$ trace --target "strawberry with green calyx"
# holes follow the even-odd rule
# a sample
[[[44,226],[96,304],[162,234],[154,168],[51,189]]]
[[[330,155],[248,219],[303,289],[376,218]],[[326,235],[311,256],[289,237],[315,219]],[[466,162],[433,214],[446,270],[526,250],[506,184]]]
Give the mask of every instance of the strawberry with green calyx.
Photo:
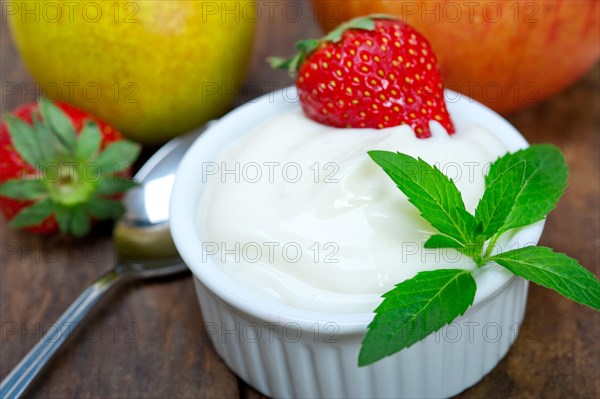
[[[120,194],[137,184],[129,179],[129,167],[139,154],[140,146],[123,138],[121,134],[105,123],[85,112],[63,103],[52,103],[42,98],[38,104],[26,104],[7,116],[0,127],[0,156],[2,163],[0,170],[0,209],[13,228],[20,228],[37,233],[52,233],[58,231],[78,237],[86,235],[90,229],[92,221],[118,218],[124,210],[119,198]]]
[[[430,137],[429,121],[438,121],[450,135],[455,130],[447,111],[443,96],[443,84],[435,55],[426,39],[412,27],[393,17],[382,15],[375,15],[355,19],[341,25],[321,39],[304,40],[297,43],[298,55],[288,59],[273,57],[268,60],[274,68],[286,69],[297,76],[296,84],[301,105],[306,115],[317,122],[336,127],[367,128],[383,128],[406,124],[412,127],[417,137],[422,138]]]

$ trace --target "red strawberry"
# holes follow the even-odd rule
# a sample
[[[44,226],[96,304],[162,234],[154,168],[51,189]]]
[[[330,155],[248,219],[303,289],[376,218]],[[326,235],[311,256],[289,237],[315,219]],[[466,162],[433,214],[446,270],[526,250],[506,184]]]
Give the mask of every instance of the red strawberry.
[[[91,221],[119,217],[124,208],[118,199],[119,194],[136,184],[129,179],[129,166],[138,156],[140,149],[138,145],[124,139],[118,131],[87,113],[66,104],[54,104],[42,98],[38,104],[28,104],[20,107],[11,114],[6,116],[0,127],[0,158],[2,162],[0,169],[0,209],[13,228],[23,228],[28,231],[38,233],[50,233],[58,231],[76,236],[83,236],[89,232]]]
[[[290,59],[271,58],[271,63],[274,67],[287,69],[292,73],[299,72],[296,83],[302,108],[308,117],[318,122],[335,127],[374,128],[385,128],[405,123],[411,126],[419,139],[431,136],[429,121],[436,120],[451,134],[455,131],[443,100],[443,86],[436,58],[430,45],[422,35],[410,26],[392,17],[382,16],[373,16],[355,19],[343,24],[320,40],[309,39],[296,43],[299,53]]]

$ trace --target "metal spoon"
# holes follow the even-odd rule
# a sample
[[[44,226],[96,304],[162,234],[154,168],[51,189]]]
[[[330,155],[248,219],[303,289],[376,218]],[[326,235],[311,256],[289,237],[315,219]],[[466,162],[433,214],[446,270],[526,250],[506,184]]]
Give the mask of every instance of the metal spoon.
[[[169,199],[177,167],[185,152],[203,129],[201,129],[185,136],[173,139],[158,150],[143,166],[135,176],[140,185],[127,192],[124,198],[125,214],[117,222],[113,233],[118,260],[113,270],[103,275],[81,294],[23,359],[0,384],[0,398],[20,398],[40,372],[83,319],[108,290],[122,283],[137,279],[166,276],[188,270],[177,252],[171,237],[169,226]]]

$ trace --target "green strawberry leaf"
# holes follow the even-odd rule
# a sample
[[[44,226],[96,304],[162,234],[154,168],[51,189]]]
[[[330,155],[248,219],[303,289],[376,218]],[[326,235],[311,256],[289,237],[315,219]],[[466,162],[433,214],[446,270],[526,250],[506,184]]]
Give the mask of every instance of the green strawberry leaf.
[[[88,234],[91,228],[90,218],[86,212],[84,206],[78,206],[70,210],[70,217],[69,230],[72,235],[76,237],[82,237]]]
[[[325,42],[327,41],[335,43],[340,41],[347,30],[354,29],[366,30],[371,31],[375,29],[375,24],[373,16],[358,17],[341,24],[321,39],[316,42]],[[387,18],[390,19],[389,15]]]
[[[32,134],[35,141],[35,145],[41,156],[40,160],[42,161],[41,169],[43,170],[47,163],[56,160],[56,159],[60,153],[64,152],[64,148],[56,137],[45,124],[41,121],[38,113],[34,113],[32,116],[33,124]]]
[[[470,271],[459,269],[443,269],[431,271],[421,272],[414,277],[399,284],[395,288],[384,295],[384,300],[375,311],[376,315],[369,325],[368,330],[363,340],[359,356],[359,366],[366,366],[416,343],[451,322],[457,317],[463,314],[473,302],[476,290],[476,283]]]
[[[286,58],[284,57],[277,57],[273,56],[267,58],[267,61],[273,69],[278,69],[287,70],[292,78],[299,69],[301,65],[309,54],[316,50],[321,42],[319,39],[307,39],[305,40],[301,40],[296,43],[296,48],[298,49],[298,53],[291,57]]]
[[[65,234],[69,234],[71,230],[72,208],[70,208],[63,206],[57,206],[56,213],[55,213],[58,226],[61,233]]]
[[[287,58],[283,57],[273,56],[269,56],[271,57],[267,57],[267,61],[271,67],[271,68],[275,69],[279,69],[286,70],[290,71],[290,67],[292,62],[296,57]]]
[[[369,155],[388,175],[403,193],[407,196],[409,201],[418,208],[424,218],[441,233],[454,239],[464,245],[473,241],[474,237],[475,223],[474,217],[467,212],[461,195],[454,183],[438,169],[429,165],[421,159],[416,159],[406,154],[383,151],[369,151]]]
[[[127,140],[124,140],[112,143],[105,148],[103,152],[100,153],[95,162],[101,171],[102,175],[117,173],[127,169],[133,163],[140,153],[141,147],[137,144]]]
[[[490,188],[498,178],[516,164],[524,161],[526,165],[523,182],[520,190],[514,200],[513,205],[503,224],[496,233],[499,234],[513,228],[529,225],[543,219],[555,206],[567,186],[568,169],[565,161],[559,149],[552,145],[533,145],[527,148],[514,153],[505,155],[497,160],[491,165],[489,173],[486,178],[486,189]]]
[[[124,206],[120,201],[103,198],[95,196],[96,197],[91,198],[90,201],[85,204],[85,208],[86,212],[93,217],[99,220],[111,219],[115,219],[121,216],[124,212]]]
[[[299,51],[300,52],[305,54],[306,55],[311,52],[317,49],[317,48],[321,42],[321,40],[317,39],[304,39],[306,40],[301,40],[296,42],[296,47]]]
[[[566,297],[600,311],[600,281],[589,271],[580,265],[578,261],[564,254],[555,252],[551,249],[546,247],[530,246],[498,254],[488,259],[506,268],[516,275],[527,279],[537,284],[554,290]]]
[[[35,225],[43,221],[48,217],[52,215],[56,208],[55,204],[50,199],[46,198],[32,205],[22,209],[10,222],[10,227],[16,229]]]
[[[0,184],[0,196],[14,199],[25,200],[37,199],[47,194],[47,189],[45,184],[41,180],[35,179],[18,179],[12,179]]]
[[[100,153],[103,137],[96,122],[87,121],[78,135],[69,116],[58,106],[43,98],[39,102],[38,111],[32,112],[33,126],[18,118],[8,115],[6,121],[11,139],[16,151],[20,154],[24,162],[41,171],[35,180],[26,176],[21,179],[13,179],[0,184],[0,196],[21,200],[38,200],[35,204],[24,208],[12,219],[10,227],[19,228],[38,224],[54,213],[61,232],[79,237],[88,233],[91,228],[90,216],[99,219],[115,218],[123,214],[124,208],[120,202],[100,197],[104,195],[110,196],[122,192],[135,186],[135,182],[113,175],[123,171],[132,164],[140,153],[141,147],[137,144],[124,140],[111,143]]]
[[[296,42],[297,54],[289,58],[279,57],[268,57],[267,61],[273,69],[281,69],[288,70],[291,76],[297,73],[306,58],[322,44],[328,42],[336,43],[341,40],[345,31],[352,29],[371,30],[375,30],[375,24],[374,19],[397,19],[396,17],[384,14],[374,14],[372,15],[356,18],[341,24],[336,28],[320,39],[307,39]]]
[[[482,227],[482,233],[486,239],[491,237],[503,227],[507,218],[513,209],[517,196],[522,192],[524,185],[524,176],[527,164],[523,161],[519,161],[508,168],[498,175],[495,179],[488,183],[488,186],[477,206],[475,213],[475,217],[476,223],[480,223]]]
[[[75,157],[82,161],[95,159],[97,156],[100,149],[102,136],[97,123],[87,120],[77,139],[75,150]]]
[[[44,154],[39,148],[37,140],[33,130],[34,128],[21,119],[11,115],[6,115],[5,118],[13,146],[24,161],[35,169],[42,169],[42,166],[46,161]]]
[[[117,176],[106,176],[102,178],[98,181],[97,194],[106,195],[111,195],[119,193],[124,192],[138,185],[135,181]]]
[[[72,152],[75,147],[77,138],[74,126],[66,115],[57,105],[42,97],[39,102],[39,109],[43,119],[43,122],[47,124],[55,135],[56,135],[68,151]]]

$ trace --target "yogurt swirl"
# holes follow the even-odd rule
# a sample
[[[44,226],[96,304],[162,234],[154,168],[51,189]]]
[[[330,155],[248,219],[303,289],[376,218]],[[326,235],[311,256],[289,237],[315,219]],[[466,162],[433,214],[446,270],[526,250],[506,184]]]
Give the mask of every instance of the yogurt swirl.
[[[470,259],[451,249],[427,250],[422,245],[435,231],[379,167],[368,157],[367,150],[383,150],[402,152],[434,164],[455,182],[462,194],[467,210],[473,211],[484,190],[484,176],[490,163],[506,151],[506,147],[488,131],[479,127],[459,128],[451,137],[438,126],[433,126],[433,137],[417,140],[411,128],[405,125],[380,130],[368,129],[340,129],[321,125],[306,118],[298,108],[276,116],[228,147],[215,162],[204,164],[201,179],[207,186],[197,216],[203,242],[203,254],[214,257],[231,277],[261,293],[281,302],[301,308],[337,312],[371,312],[381,300],[381,295],[421,271],[443,268],[477,268]]]

